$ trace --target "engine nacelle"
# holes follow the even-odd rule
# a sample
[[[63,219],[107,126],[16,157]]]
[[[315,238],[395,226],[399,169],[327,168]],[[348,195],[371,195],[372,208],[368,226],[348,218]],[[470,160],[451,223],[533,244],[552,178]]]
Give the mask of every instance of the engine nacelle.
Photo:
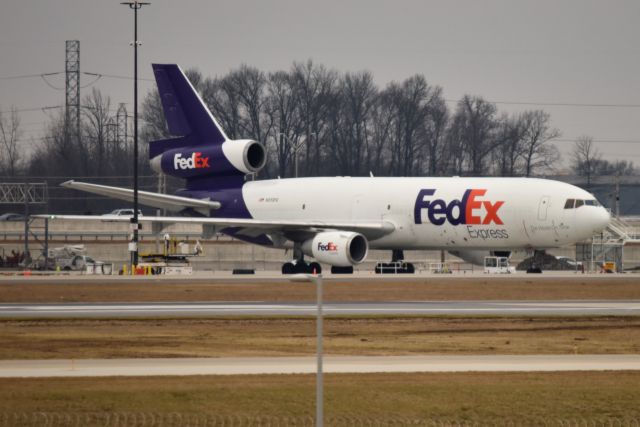
[[[347,267],[364,262],[368,253],[368,241],[362,234],[351,232],[334,231],[318,233],[314,238],[306,241],[302,245],[302,250],[305,255],[311,256],[320,262],[332,265],[332,266]]]
[[[484,258],[487,256],[503,256],[509,258],[512,252],[508,251],[500,251],[478,250],[468,249],[470,250],[463,250],[447,251],[451,254],[460,258],[466,262],[477,265],[484,266]]]
[[[252,140],[230,140],[218,145],[188,146],[169,150],[151,159],[151,166],[154,171],[176,177],[185,178],[208,176],[221,176],[240,173],[244,174],[257,172],[263,168],[266,162],[266,150],[262,144]]]
[[[227,141],[222,144],[222,151],[229,162],[238,170],[246,174],[258,172],[265,166],[267,157],[265,147],[261,144],[252,140],[236,140],[234,141]]]

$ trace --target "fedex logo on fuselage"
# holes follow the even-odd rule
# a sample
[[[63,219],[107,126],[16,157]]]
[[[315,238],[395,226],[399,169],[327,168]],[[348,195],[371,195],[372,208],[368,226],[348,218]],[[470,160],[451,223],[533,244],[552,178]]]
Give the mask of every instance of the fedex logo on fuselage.
[[[453,225],[467,224],[486,225],[493,223],[500,225],[504,224],[498,213],[505,201],[491,201],[482,199],[487,189],[467,189],[464,194],[461,200],[457,199],[452,200],[448,203],[442,199],[437,199],[429,200],[426,196],[432,196],[436,193],[436,189],[421,189],[416,199],[414,210],[414,216],[415,224],[423,224],[422,211],[426,210],[427,217],[429,222],[435,225],[442,225],[447,221]]]
[[[183,157],[181,153],[175,153],[173,161],[174,169],[178,170],[209,168],[209,157],[203,157],[201,152],[195,152],[189,157]]]

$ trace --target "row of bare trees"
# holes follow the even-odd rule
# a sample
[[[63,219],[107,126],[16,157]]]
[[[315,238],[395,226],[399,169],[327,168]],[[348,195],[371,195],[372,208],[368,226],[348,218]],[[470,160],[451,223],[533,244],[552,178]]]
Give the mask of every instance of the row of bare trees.
[[[266,73],[250,66],[242,66],[218,78],[204,78],[199,72],[191,70],[188,75],[229,136],[233,138],[252,138],[267,144],[271,158],[266,176],[293,176],[294,155],[299,157],[301,175],[365,175],[369,174],[397,176],[440,175],[478,175],[529,176],[547,172],[560,158],[552,142],[561,133],[551,126],[550,116],[543,111],[537,110],[514,114],[499,113],[495,105],[480,97],[466,96],[452,106],[444,98],[442,88],[428,83],[423,75],[415,75],[399,83],[393,82],[380,90],[370,72],[340,73],[309,61],[304,63],[294,63],[290,70]],[[144,101],[143,112],[145,121],[144,134],[153,138],[167,136],[157,93],[150,93]]]
[[[377,86],[371,73],[366,71],[341,73],[309,61],[295,64],[287,71],[264,72],[249,66],[242,66],[218,78],[205,77],[195,69],[186,73],[230,138],[252,138],[267,145],[270,160],[260,178],[293,176],[296,156],[300,176],[342,175],[415,176],[470,175],[531,176],[549,173],[559,164],[560,155],[553,142],[560,136],[560,131],[552,126],[549,114],[540,109],[510,114],[498,111],[496,105],[480,97],[468,95],[456,102],[446,101],[441,87],[428,83],[423,75],[415,75],[401,82],[392,82],[381,88]],[[73,206],[74,212],[105,209],[90,197],[60,193],[57,184],[65,178],[90,177],[92,181],[113,185],[130,186],[132,147],[131,138],[114,137],[114,109],[109,98],[96,89],[82,99],[80,134],[67,123],[63,112],[51,117],[44,136],[30,153],[21,149],[22,135],[18,112],[14,109],[0,115],[0,175],[12,177],[23,175],[46,178],[51,183],[53,208]],[[140,150],[141,189],[156,190],[157,180],[150,170],[146,154],[147,142],[168,137],[164,116],[156,89],[145,95],[142,107]],[[604,174],[633,174],[638,172],[631,162],[610,162],[603,160],[589,137],[581,137],[575,144],[571,165],[575,173],[586,177],[589,185],[593,176]]]

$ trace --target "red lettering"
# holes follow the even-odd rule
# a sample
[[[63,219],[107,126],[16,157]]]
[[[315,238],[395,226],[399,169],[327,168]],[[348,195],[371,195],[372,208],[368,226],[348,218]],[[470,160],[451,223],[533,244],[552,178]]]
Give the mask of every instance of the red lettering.
[[[207,157],[202,157],[202,153],[200,152],[196,152],[193,154],[194,160],[194,164],[196,169],[202,168],[209,167],[209,162],[208,164],[209,158]]]
[[[484,201],[484,206],[487,212],[482,224],[489,224],[492,220],[495,224],[502,225],[503,223],[499,217],[497,213],[498,209],[504,204],[504,201],[499,201],[492,203],[489,201]]]
[[[482,201],[476,201],[475,198],[477,196],[482,196],[486,193],[486,189],[475,189],[470,192],[467,203],[465,215],[466,219],[466,224],[481,224],[481,216],[473,216],[473,211],[482,207]]]

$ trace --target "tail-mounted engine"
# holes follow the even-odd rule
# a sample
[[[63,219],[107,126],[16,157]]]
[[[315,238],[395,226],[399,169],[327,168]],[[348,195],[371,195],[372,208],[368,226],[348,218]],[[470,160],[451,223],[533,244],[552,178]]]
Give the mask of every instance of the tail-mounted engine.
[[[227,140],[221,144],[215,145],[205,145],[176,148],[165,151],[151,159],[151,166],[154,171],[176,177],[185,178],[212,176],[219,176],[254,173],[260,171],[266,163],[266,151],[263,145],[253,140]]]

